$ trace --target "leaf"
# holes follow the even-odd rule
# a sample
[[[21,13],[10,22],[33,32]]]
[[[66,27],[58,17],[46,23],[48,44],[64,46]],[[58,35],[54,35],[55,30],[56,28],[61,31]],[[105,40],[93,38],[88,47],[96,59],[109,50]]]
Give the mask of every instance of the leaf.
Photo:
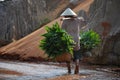
[[[62,54],[67,52],[72,54],[73,50],[74,42],[71,36],[67,34],[67,32],[66,31],[61,29],[58,23],[56,21],[56,23],[51,26],[52,27],[47,26],[46,29],[47,33],[43,34],[42,36],[46,37],[44,39],[40,41],[40,46],[38,46],[42,48],[41,49],[45,51],[45,53],[49,56],[47,57],[54,58]]]
[[[94,48],[98,45],[100,44],[101,40],[99,34],[98,34],[92,30],[89,30],[85,32],[80,32],[80,38],[81,36],[80,43],[82,51],[87,50],[85,51],[89,51]]]

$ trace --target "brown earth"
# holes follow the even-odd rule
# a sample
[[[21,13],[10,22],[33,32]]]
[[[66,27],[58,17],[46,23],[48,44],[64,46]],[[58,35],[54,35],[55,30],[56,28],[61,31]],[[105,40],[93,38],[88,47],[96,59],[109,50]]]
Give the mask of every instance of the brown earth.
[[[80,76],[78,75],[66,75],[64,76],[60,76],[55,78],[49,79],[47,80],[79,80],[80,78]],[[84,77],[84,76],[83,75],[83,77]],[[86,76],[85,75],[85,77],[86,77]]]
[[[14,71],[2,69],[0,67],[0,74],[3,74],[14,75],[22,76],[24,74]]]
[[[58,22],[61,26],[60,18],[60,17],[51,22],[39,29],[35,31],[29,35],[19,40],[8,45],[4,47],[0,48],[0,58],[10,59],[9,58],[9,56],[11,60],[12,58],[15,59],[13,58],[15,57],[19,57],[15,60],[27,60],[27,59],[31,60],[35,59],[39,60],[39,59],[41,60],[47,56],[45,55],[43,50],[42,50],[38,47],[39,45],[40,40],[44,39],[42,38],[44,37],[40,36],[46,32],[45,30],[45,26],[50,26],[56,22]],[[95,0],[84,0],[84,1],[73,9],[76,13],[81,10],[83,10],[88,11],[88,10],[90,6],[90,4]],[[13,54],[14,56],[14,57],[13,57]]]

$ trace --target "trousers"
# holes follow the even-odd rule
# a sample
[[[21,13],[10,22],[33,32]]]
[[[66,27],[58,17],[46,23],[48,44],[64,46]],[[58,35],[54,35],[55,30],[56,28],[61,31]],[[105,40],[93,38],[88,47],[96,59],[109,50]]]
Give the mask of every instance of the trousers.
[[[82,60],[83,57],[81,52],[80,49],[76,51],[73,51],[73,59],[74,61],[78,59],[81,60]]]

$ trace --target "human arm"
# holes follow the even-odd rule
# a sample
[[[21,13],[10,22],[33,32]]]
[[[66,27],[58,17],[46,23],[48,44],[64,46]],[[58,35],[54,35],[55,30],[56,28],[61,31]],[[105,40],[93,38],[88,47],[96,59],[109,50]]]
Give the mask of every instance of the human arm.
[[[80,29],[84,27],[87,23],[87,21],[82,17],[78,17],[78,18]]]

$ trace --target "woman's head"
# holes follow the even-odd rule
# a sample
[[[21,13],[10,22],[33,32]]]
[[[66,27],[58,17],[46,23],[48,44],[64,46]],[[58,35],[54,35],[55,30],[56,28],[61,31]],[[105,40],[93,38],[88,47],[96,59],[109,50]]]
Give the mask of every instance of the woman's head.
[[[63,16],[66,18],[76,18],[78,16]]]

